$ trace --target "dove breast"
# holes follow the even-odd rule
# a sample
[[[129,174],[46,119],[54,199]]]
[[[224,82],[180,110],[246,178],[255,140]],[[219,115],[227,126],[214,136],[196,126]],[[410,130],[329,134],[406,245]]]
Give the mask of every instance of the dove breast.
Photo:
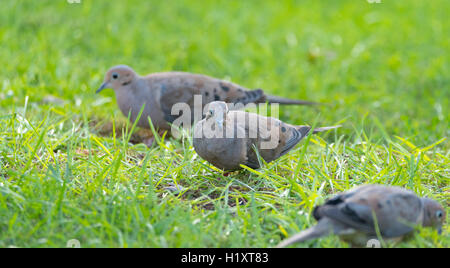
[[[193,146],[198,155],[218,168],[225,170],[236,170],[241,168],[240,164],[245,163],[247,159],[246,152],[247,145],[246,144],[246,139],[242,138],[227,138],[226,134],[233,130],[233,135],[238,136],[245,136],[245,130],[239,126],[235,126],[232,130],[229,125],[225,125],[225,128],[221,131],[214,131],[214,133],[210,133],[211,130],[209,126],[206,126],[206,120],[201,120],[194,127],[194,131]]]

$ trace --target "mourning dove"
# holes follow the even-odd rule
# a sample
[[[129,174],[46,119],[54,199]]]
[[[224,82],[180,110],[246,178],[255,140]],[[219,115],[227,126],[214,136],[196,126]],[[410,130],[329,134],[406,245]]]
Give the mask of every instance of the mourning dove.
[[[299,105],[312,105],[317,103],[299,100],[294,100],[273,96],[265,95],[261,89],[251,90],[239,85],[204,75],[181,72],[169,72],[155,73],[145,76],[139,76],[132,68],[122,65],[113,67],[107,71],[103,83],[97,91],[97,94],[106,88],[112,88],[115,92],[118,105],[122,112],[127,117],[131,111],[131,122],[135,121],[142,106],[146,104],[143,113],[137,125],[144,128],[150,128],[148,118],[150,117],[155,128],[165,130],[169,130],[170,128],[168,123],[172,123],[179,115],[172,115],[172,106],[177,103],[186,103],[193,109],[195,95],[202,96],[201,108],[209,102],[222,100],[231,103],[240,103],[244,104],[253,103],[262,103],[266,102],[273,103]],[[191,116],[191,125],[195,118]]]
[[[429,198],[420,198],[411,191],[399,187],[378,185],[363,185],[352,190],[338,195],[326,201],[323,205],[315,207],[313,211],[313,216],[319,222],[315,226],[305,230],[281,242],[277,247],[284,247],[291,244],[317,238],[331,234],[339,235],[344,241],[348,242],[353,246],[366,246],[370,239],[377,239],[377,227],[382,238],[390,240],[399,240],[403,236],[413,231],[416,225],[428,226],[437,228],[439,233],[441,233],[443,223],[445,219],[445,211],[439,203]]]
[[[220,169],[227,171],[231,171],[241,169],[241,164],[255,169],[261,167],[258,158],[258,153],[266,162],[270,162],[282,156],[288,152],[302,139],[310,132],[311,127],[307,126],[294,126],[283,122],[277,119],[243,111],[230,111],[225,102],[212,102],[207,105],[206,118],[198,122],[194,127],[194,134],[193,145],[195,150],[201,157]],[[340,126],[326,127],[313,129],[313,133],[329,130]]]

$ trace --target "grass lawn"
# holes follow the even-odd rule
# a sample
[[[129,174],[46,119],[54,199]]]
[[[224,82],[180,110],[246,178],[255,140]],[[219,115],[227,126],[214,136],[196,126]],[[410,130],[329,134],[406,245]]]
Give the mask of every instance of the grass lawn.
[[[401,186],[442,202],[449,215],[450,187],[449,112],[450,102],[450,5],[448,0],[383,1],[379,4],[370,4],[366,1],[209,1],[185,0],[153,1],[113,1],[81,0],[81,4],[70,4],[64,0],[4,0],[0,9],[0,206],[0,247],[65,247],[68,240],[77,238],[83,247],[272,247],[286,237],[316,223],[310,215],[312,208],[334,194],[365,183],[375,183]],[[112,89],[98,95],[94,94],[108,68],[117,64],[128,64],[141,74],[174,70],[202,73],[236,82],[251,88],[262,88],[271,94],[328,103],[323,107],[282,107],[280,119],[293,124],[344,125],[341,129],[314,136],[298,145],[292,152],[256,171],[248,170],[226,176],[195,154],[189,134],[180,140],[163,138],[159,144],[149,149],[142,144],[128,142],[136,137],[130,133],[132,127],[118,109]],[[388,245],[394,247],[450,247],[450,227],[446,226],[442,235],[424,227],[406,241]],[[335,236],[296,245],[300,247],[349,247]]]

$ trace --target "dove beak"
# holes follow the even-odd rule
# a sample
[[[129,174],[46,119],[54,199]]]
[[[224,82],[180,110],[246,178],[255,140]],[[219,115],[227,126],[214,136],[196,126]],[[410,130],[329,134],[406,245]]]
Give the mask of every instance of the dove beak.
[[[100,93],[100,92],[106,88],[107,88],[108,83],[106,82],[105,82],[97,89],[96,94]]]
[[[206,115],[205,119],[211,119],[209,118],[213,117],[213,113],[214,111],[213,110],[209,110],[208,114],[207,112]]]

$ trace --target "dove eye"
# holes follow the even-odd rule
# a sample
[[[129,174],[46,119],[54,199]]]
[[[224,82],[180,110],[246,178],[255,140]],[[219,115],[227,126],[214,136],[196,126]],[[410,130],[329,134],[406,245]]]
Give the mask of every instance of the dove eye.
[[[115,73],[113,73],[112,76],[113,79],[117,79],[119,76],[119,74]]]
[[[439,210],[439,211],[436,212],[437,219],[438,217],[439,219],[442,218],[443,214],[443,212]]]

